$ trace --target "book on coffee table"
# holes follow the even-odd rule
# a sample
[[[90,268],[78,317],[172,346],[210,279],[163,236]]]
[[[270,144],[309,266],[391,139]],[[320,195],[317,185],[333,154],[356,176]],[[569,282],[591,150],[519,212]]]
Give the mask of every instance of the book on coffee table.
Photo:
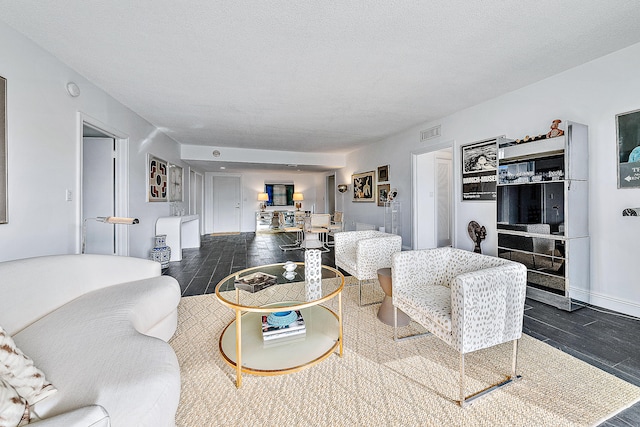
[[[267,315],[262,315],[262,331],[264,340],[269,340],[279,338],[289,337],[297,335],[303,335],[306,331],[305,323],[300,311],[296,310],[295,312],[297,316],[292,322],[285,325],[279,326],[269,324]]]

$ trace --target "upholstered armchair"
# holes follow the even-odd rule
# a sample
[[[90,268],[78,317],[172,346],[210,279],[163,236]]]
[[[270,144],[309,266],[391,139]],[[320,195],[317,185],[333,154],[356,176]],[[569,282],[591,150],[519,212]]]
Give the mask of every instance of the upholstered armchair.
[[[400,309],[438,338],[442,340],[460,353],[460,402],[461,406],[482,394],[507,384],[516,379],[517,340],[521,337],[526,289],[526,267],[522,264],[500,258],[483,255],[459,249],[446,247],[442,248],[394,253],[392,261],[392,274],[394,311]],[[486,389],[469,397],[465,397],[464,354],[503,343],[513,341],[513,353],[511,374],[504,382]],[[398,340],[396,324],[394,325],[394,339]]]
[[[391,258],[394,253],[401,251],[402,241],[400,236],[373,230],[339,232],[334,235],[335,249],[335,265],[358,279],[359,285],[359,302],[362,306],[362,288],[363,282],[377,279],[377,269],[391,267]]]

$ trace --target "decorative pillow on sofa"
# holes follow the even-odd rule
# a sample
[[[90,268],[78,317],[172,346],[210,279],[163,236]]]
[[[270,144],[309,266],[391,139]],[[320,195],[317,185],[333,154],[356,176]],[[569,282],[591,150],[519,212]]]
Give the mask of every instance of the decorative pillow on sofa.
[[[44,373],[34,366],[34,362],[19,349],[16,346],[10,335],[0,326],[0,377],[15,389],[19,396],[23,398],[31,406],[49,396],[57,390],[54,386],[46,381]]]
[[[16,390],[6,381],[0,376],[0,427],[12,427],[26,425],[30,421],[29,406],[24,398],[20,397]]]

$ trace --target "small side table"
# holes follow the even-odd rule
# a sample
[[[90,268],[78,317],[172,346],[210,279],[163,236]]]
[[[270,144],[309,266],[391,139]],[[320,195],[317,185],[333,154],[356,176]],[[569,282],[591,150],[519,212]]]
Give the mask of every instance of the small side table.
[[[378,279],[380,283],[381,287],[385,294],[384,300],[379,308],[377,317],[382,322],[393,327],[394,323],[394,308],[392,300],[392,285],[391,268],[383,268],[377,270]],[[410,318],[405,313],[398,309],[397,314],[397,326],[405,326],[409,324]]]

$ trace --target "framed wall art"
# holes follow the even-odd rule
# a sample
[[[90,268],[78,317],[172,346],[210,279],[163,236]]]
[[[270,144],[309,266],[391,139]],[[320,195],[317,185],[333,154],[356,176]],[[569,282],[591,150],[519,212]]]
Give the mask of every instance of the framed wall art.
[[[462,146],[462,201],[493,201],[497,199],[497,187],[496,183],[497,161],[497,148],[498,150],[497,138],[494,138]]]
[[[147,193],[149,202],[168,202],[168,167],[167,162],[154,156],[149,154],[148,157],[148,172]]]
[[[168,169],[169,171],[169,201],[176,202],[183,202],[183,168],[179,166],[171,164]]]
[[[374,193],[375,179],[375,171],[361,173],[352,175],[353,191],[353,202],[375,202],[376,198]]]
[[[389,180],[389,165],[384,165],[386,166],[379,166],[378,169],[378,182],[385,182]]]
[[[0,76],[0,224],[6,224],[8,221],[8,206],[7,167],[7,124],[6,120],[7,100],[6,94],[7,88],[6,79]]]
[[[635,188],[640,187],[640,110],[633,111],[616,115],[616,119],[618,162],[618,188]]]
[[[377,187],[377,205],[380,206],[385,206],[385,204],[388,200],[388,196],[390,191],[390,184],[378,184]]]

